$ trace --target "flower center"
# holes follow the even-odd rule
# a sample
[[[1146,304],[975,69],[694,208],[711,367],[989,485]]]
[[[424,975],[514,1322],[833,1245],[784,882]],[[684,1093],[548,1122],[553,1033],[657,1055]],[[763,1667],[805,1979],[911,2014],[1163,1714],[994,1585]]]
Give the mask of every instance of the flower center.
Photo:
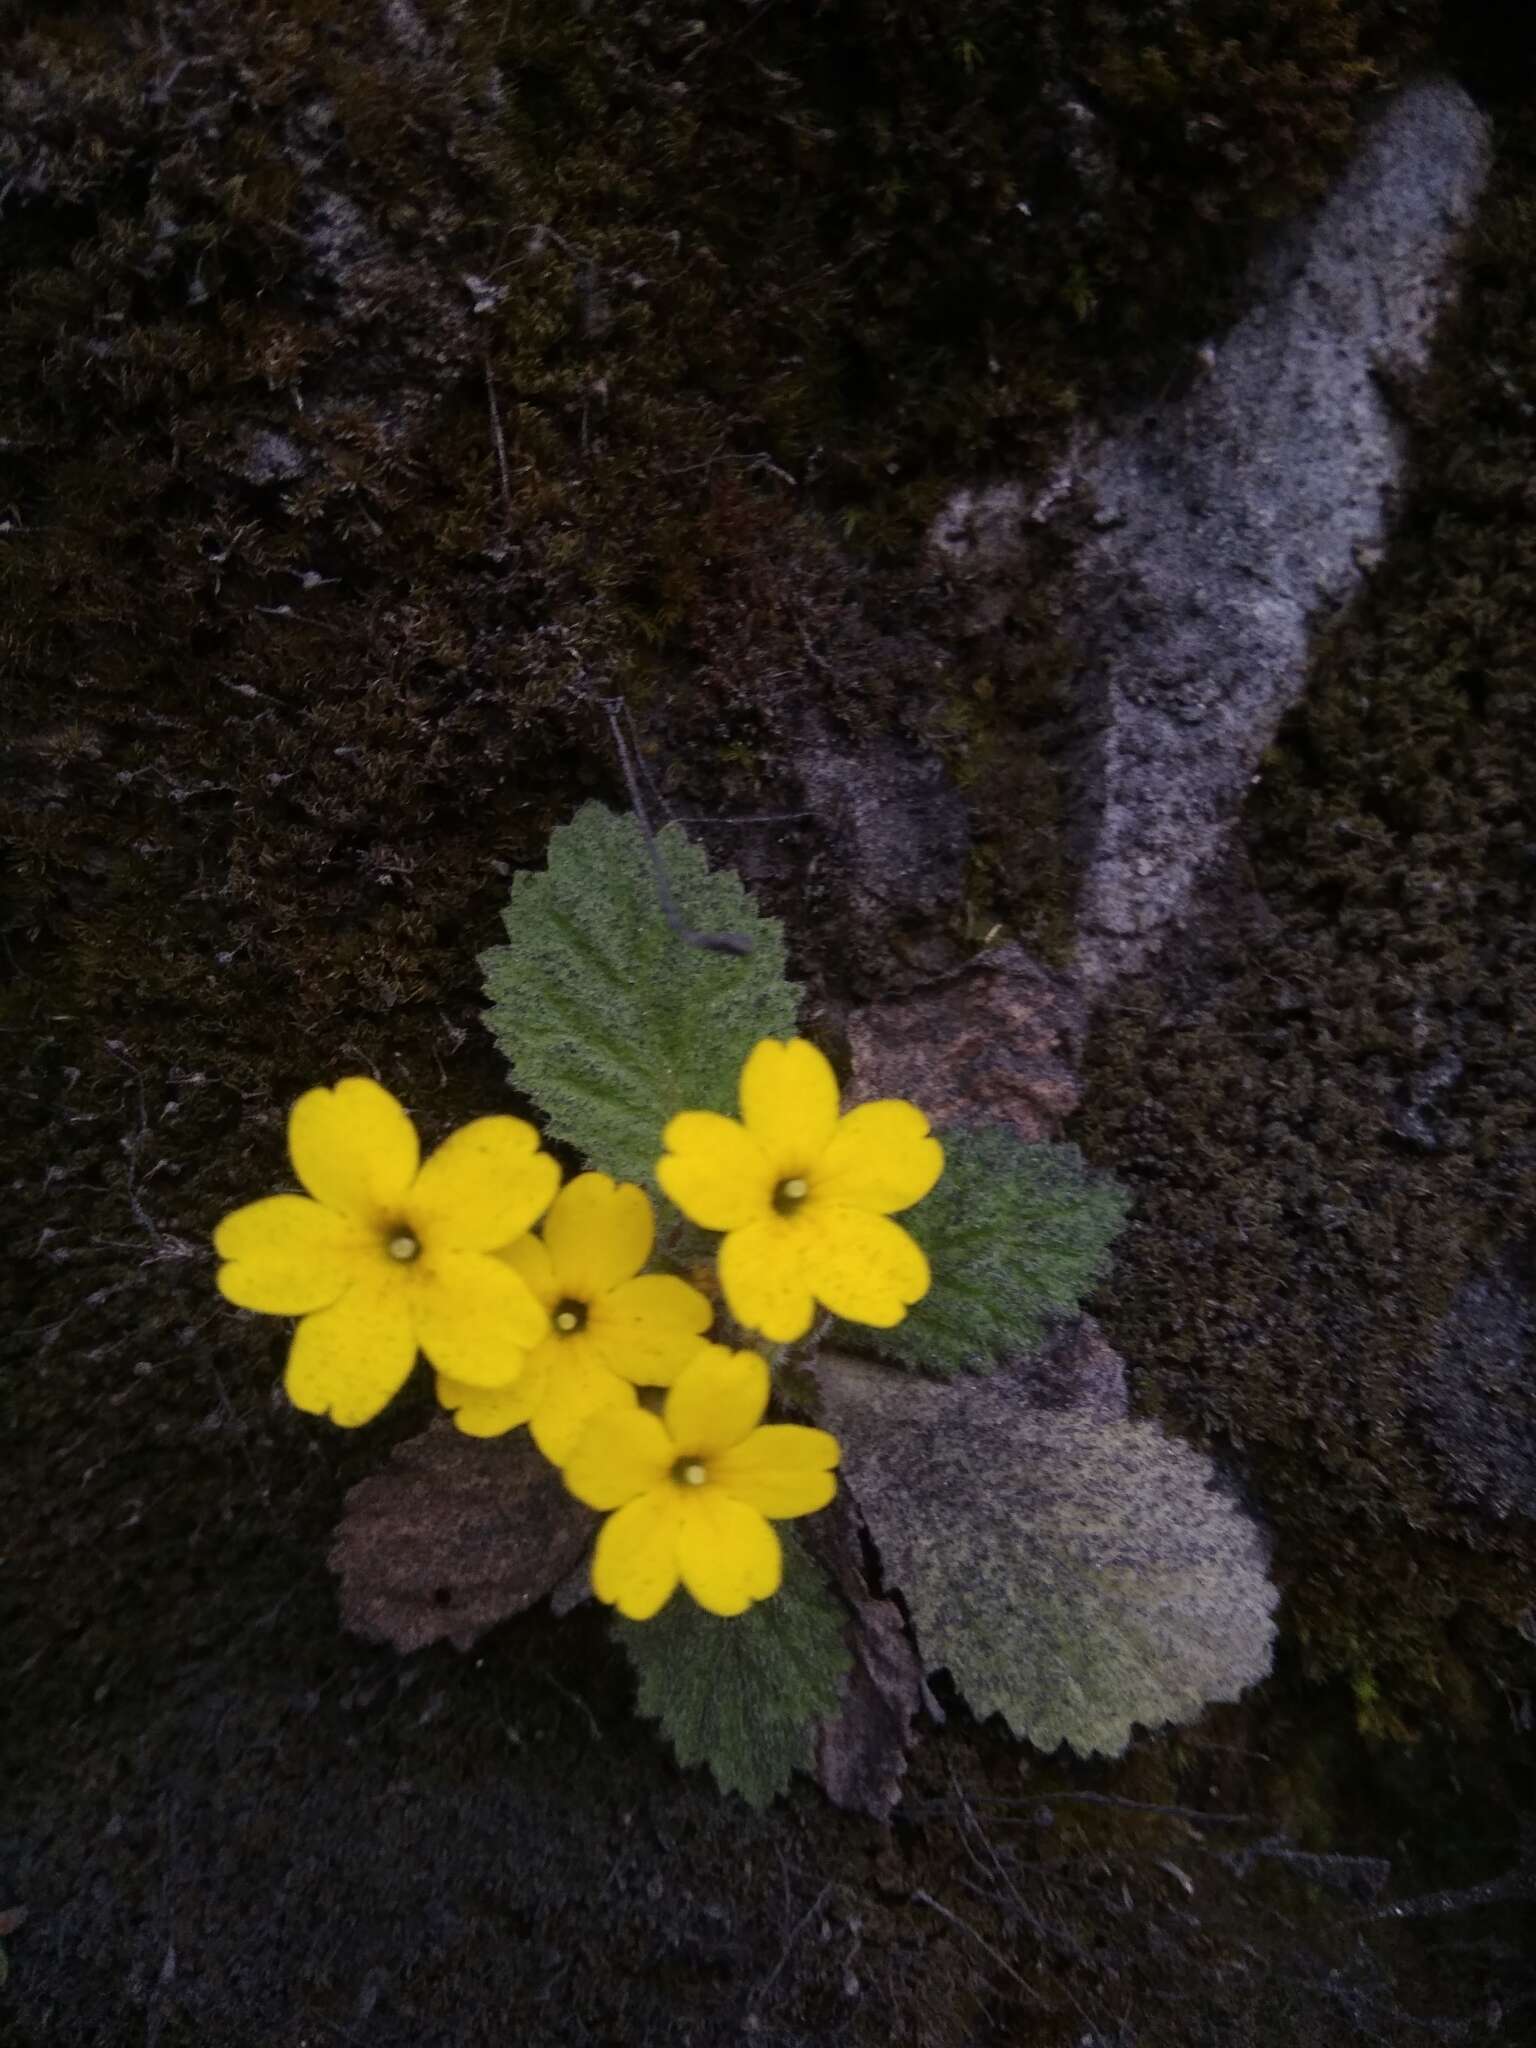
[[[584,1328],[587,1318],[587,1305],[571,1299],[561,1301],[551,1318],[556,1332],[562,1335],[574,1334]]]
[[[672,1475],[675,1481],[681,1484],[695,1487],[704,1485],[708,1479],[708,1472],[706,1466],[696,1458],[686,1457],[675,1462]]]
[[[781,1181],[776,1188],[773,1198],[773,1207],[781,1215],[792,1215],[803,1203],[809,1192],[809,1181],[801,1176],[794,1176]]]
[[[389,1255],[398,1262],[405,1263],[415,1260],[419,1255],[421,1248],[419,1240],[408,1229],[402,1228],[392,1234],[386,1241]]]

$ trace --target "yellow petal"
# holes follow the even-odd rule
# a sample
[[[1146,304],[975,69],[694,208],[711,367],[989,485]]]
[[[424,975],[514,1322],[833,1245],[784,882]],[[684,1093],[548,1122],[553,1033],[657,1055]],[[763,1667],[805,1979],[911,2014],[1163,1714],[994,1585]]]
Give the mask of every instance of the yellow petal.
[[[809,1331],[814,1315],[814,1297],[803,1271],[808,1222],[807,1211],[790,1220],[769,1213],[766,1218],[727,1235],[719,1246],[718,1265],[720,1284],[732,1316],[744,1327],[759,1332],[773,1342],[792,1341]]]
[[[214,1249],[226,1263],[218,1271],[217,1284],[224,1297],[239,1306],[274,1314],[299,1315],[327,1307],[379,1261],[374,1238],[354,1223],[305,1196],[279,1195],[251,1203],[223,1218],[214,1234]]]
[[[659,1417],[637,1407],[603,1409],[587,1424],[562,1469],[567,1489],[588,1505],[601,1510],[617,1508],[667,1481],[675,1458],[674,1447]]]
[[[483,1438],[498,1437],[527,1422],[546,1389],[549,1371],[545,1355],[548,1345],[541,1345],[529,1354],[518,1354],[524,1361],[516,1380],[497,1389],[474,1386],[439,1373],[436,1377],[436,1392],[440,1405],[452,1412],[455,1425],[462,1433]]]
[[[624,1282],[592,1306],[585,1329],[604,1368],[640,1386],[668,1386],[694,1355],[713,1318],[713,1306],[705,1295],[677,1277],[650,1273]]]
[[[642,1495],[610,1516],[599,1533],[593,1556],[592,1585],[597,1598],[618,1608],[619,1613],[632,1620],[649,1620],[664,1606],[677,1587],[679,1572],[677,1556],[678,1520],[677,1489],[667,1484]]]
[[[765,1152],[741,1124],[713,1112],[688,1110],[672,1118],[663,1131],[664,1155],[657,1166],[657,1179],[665,1194],[693,1221],[711,1230],[732,1230],[770,1211],[777,1176]]]
[[[774,1424],[756,1429],[740,1443],[710,1461],[710,1479],[736,1500],[744,1502],[764,1516],[785,1519],[811,1513],[830,1503],[837,1485],[831,1469],[839,1463],[840,1451],[836,1439],[824,1431],[799,1425]]]
[[[542,1234],[562,1297],[589,1303],[638,1274],[651,1254],[654,1232],[650,1200],[639,1186],[617,1182],[602,1173],[588,1172],[577,1176],[559,1192],[543,1224]]]
[[[553,1158],[538,1150],[538,1134],[528,1123],[514,1117],[498,1116],[476,1119],[453,1133],[422,1165],[403,1212],[428,1251],[491,1252],[506,1246],[528,1230],[549,1205],[559,1184],[559,1169]]]
[[[861,1105],[842,1117],[811,1178],[815,1198],[886,1214],[903,1209],[922,1199],[938,1181],[943,1169],[943,1149],[930,1134],[927,1117],[912,1103],[891,1099]]]
[[[341,1427],[357,1427],[373,1419],[404,1384],[414,1364],[417,1349],[405,1287],[386,1269],[376,1278],[360,1282],[333,1305],[304,1317],[297,1325],[283,1382],[291,1402],[306,1413],[327,1414]]]
[[[521,1369],[521,1358],[548,1334],[548,1319],[520,1276],[495,1257],[468,1253],[447,1253],[424,1257],[407,1271],[418,1342],[435,1368],[452,1378],[479,1386],[493,1387],[510,1383]]]
[[[498,1250],[496,1256],[522,1277],[535,1297],[546,1310],[552,1310],[561,1298],[548,1252],[540,1238],[532,1233],[527,1233]]]
[[[770,1386],[768,1367],[759,1354],[711,1344],[701,1346],[667,1392],[662,1416],[678,1457],[693,1454],[708,1458],[738,1443],[757,1426],[767,1406]]]
[[[742,1122],[769,1159],[776,1179],[807,1174],[833,1135],[839,1114],[839,1088],[835,1073],[825,1055],[809,1040],[798,1038],[785,1042],[769,1039],[758,1042],[744,1063],[739,1082]]]
[[[638,1398],[632,1385],[603,1368],[596,1349],[584,1333],[567,1339],[550,1339],[539,1351],[549,1353],[552,1361],[545,1385],[532,1414],[531,1431],[537,1448],[552,1464],[564,1467],[591,1418],[609,1408],[636,1409]]]
[[[818,1300],[838,1316],[880,1328],[892,1327],[903,1319],[909,1306],[926,1294],[930,1283],[928,1260],[916,1242],[894,1221],[861,1209],[817,1204],[806,1212],[805,1275]]]
[[[375,1229],[399,1210],[418,1168],[419,1148],[416,1133],[404,1109],[388,1091],[368,1077],[348,1077],[334,1087],[310,1090],[293,1105],[287,1136],[294,1169],[307,1191],[326,1207]]]
[[[776,1179],[807,1174],[833,1135],[838,1120],[839,1090],[834,1071],[823,1053],[808,1040],[796,1038],[786,1043],[770,1039],[758,1042],[744,1064],[739,1083],[742,1122],[771,1162]]]
[[[782,1551],[778,1535],[758,1511],[714,1486],[704,1486],[689,1494],[680,1488],[680,1524],[676,1539],[677,1560],[683,1585],[701,1607],[719,1616],[737,1615],[778,1590],[782,1576]]]

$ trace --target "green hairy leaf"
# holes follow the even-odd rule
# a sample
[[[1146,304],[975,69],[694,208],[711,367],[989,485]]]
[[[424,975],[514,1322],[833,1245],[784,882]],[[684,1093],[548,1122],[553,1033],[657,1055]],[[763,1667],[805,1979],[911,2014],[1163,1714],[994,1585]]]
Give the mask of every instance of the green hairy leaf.
[[[718,1617],[701,1610],[681,1588],[659,1615],[647,1622],[616,1621],[615,1626],[637,1675],[639,1712],[659,1722],[684,1768],[707,1763],[722,1793],[739,1792],[750,1806],[761,1808],[787,1788],[794,1770],[812,1771],[814,1725],[840,1708],[840,1682],[852,1659],[843,1639],[844,1615],[792,1533],[781,1527],[785,1571],[781,1591],[738,1617]]]
[[[844,1475],[880,1552],[886,1578],[904,1594],[926,1668],[946,1668],[978,1716],[1000,1713],[1015,1734],[1048,1751],[1065,1742],[1083,1755],[1123,1753],[1134,1727],[1193,1720],[1208,1702],[1233,1699],[1270,1671],[1277,1594],[1267,1578],[1261,1534],[1235,1503],[1213,1485],[1214,1467],[1200,1452],[1145,1422],[1107,1422],[1084,1413],[1030,1406],[1023,1372],[942,1387],[825,1354],[818,1367],[825,1423],[841,1437]]]
[[[945,1151],[945,1173],[929,1197],[898,1219],[925,1250],[933,1273],[930,1291],[895,1328],[875,1335],[847,1324],[833,1324],[830,1342],[864,1348],[942,1376],[989,1372],[1037,1346],[1052,1315],[1072,1310],[1107,1270],[1109,1247],[1124,1222],[1128,1198],[1115,1182],[1088,1169],[1075,1146],[1024,1142],[1005,1128],[992,1126],[939,1132]]]
[[[504,918],[508,941],[479,958],[491,1004],[488,1021],[517,1087],[539,1106],[551,1134],[574,1145],[600,1169],[633,1182],[651,1183],[666,1121],[689,1107],[735,1113],[739,1067],[759,1038],[793,1034],[799,990],[787,981],[781,926],[760,914],[735,874],[710,870],[705,856],[673,825],[656,840],[678,911],[694,931],[738,933],[752,942],[751,953],[738,958],[690,946],[667,927],[639,821],[591,802],[552,835],[546,872],[518,874]]]

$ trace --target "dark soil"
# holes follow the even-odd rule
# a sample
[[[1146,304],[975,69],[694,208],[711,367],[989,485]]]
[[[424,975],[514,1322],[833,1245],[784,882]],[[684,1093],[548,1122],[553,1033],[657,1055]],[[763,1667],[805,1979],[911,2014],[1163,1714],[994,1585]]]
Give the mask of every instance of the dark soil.
[[[498,0],[38,7],[0,2],[0,637],[7,683],[8,1263],[0,1861],[0,2041],[27,2048],[543,2043],[1283,2044],[1528,2039],[1531,1767],[1530,1526],[1446,1500],[1408,1381],[1458,1287],[1532,1221],[1532,699],[1536,622],[1536,79],[1495,8],[1440,26],[1429,0],[1217,0],[1070,9],[1005,0],[696,12]],[[475,980],[508,880],[586,795],[625,800],[594,695],[623,694],[678,809],[712,818],[800,805],[797,748],[887,733],[944,757],[972,807],[972,873],[945,938],[971,944],[993,925],[1059,948],[1071,903],[1058,825],[1061,649],[1030,604],[978,643],[915,565],[919,523],[953,481],[1038,471],[1073,414],[1177,378],[1237,292],[1252,237],[1323,189],[1377,93],[1438,52],[1494,107],[1500,171],[1467,266],[1467,307],[1420,399],[1419,472],[1401,536],[1368,600],[1331,640],[1249,820],[1252,868],[1282,936],[1261,959],[1204,948],[1104,1024],[1076,1137],[1138,1195],[1138,1221],[1102,1307],[1146,1405],[1232,1454],[1275,1529],[1288,1650],[1259,1696],[1107,1768],[1030,1756],[958,1714],[923,1743],[891,1829],[834,1814],[810,1786],[758,1817],[683,1775],[630,1709],[627,1668],[592,1607],[403,1660],[343,1637],[324,1560],[345,1493],[426,1419],[425,1389],[352,1436],[295,1414],[277,1391],[284,1332],[217,1299],[208,1236],[222,1212],[281,1183],[287,1105],[316,1081],[370,1070],[410,1102],[427,1139],[509,1099]],[[817,822],[705,832],[787,921],[797,970],[827,1010],[907,978],[880,922],[849,930],[836,837]],[[1379,1129],[1447,1044],[1462,1062],[1426,1152]]]

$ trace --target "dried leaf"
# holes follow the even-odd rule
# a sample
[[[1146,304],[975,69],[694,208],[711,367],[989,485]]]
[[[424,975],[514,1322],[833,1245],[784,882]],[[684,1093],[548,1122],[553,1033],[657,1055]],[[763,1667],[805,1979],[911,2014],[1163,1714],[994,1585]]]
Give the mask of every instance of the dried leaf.
[[[550,1594],[550,1611],[560,1619],[592,1600],[590,1557],[585,1551],[574,1567],[555,1585]]]
[[[1091,1413],[1030,1405],[1027,1369],[940,1387],[825,1353],[818,1367],[824,1419],[843,1442],[843,1471],[880,1551],[886,1576],[904,1594],[927,1668],[946,1667],[978,1716],[1001,1713],[1015,1733],[1048,1751],[1065,1742],[1083,1754],[1123,1752],[1134,1725],[1193,1720],[1208,1702],[1233,1699],[1270,1670],[1275,1598],[1257,1528],[1213,1482],[1214,1468],[1200,1452],[1146,1422],[1104,1421]]]
[[[463,1651],[494,1625],[530,1607],[568,1575],[591,1540],[599,1518],[568,1494],[557,1470],[542,1458],[523,1429],[497,1439],[473,1440],[441,1421],[397,1449],[385,1470],[351,1489],[329,1562],[341,1581],[341,1618],[350,1631],[409,1652],[444,1638]]]
[[[839,1710],[819,1724],[815,1738],[815,1775],[826,1795],[839,1807],[885,1821],[898,1803],[916,1718],[929,1699],[918,1654],[897,1605],[872,1593],[858,1557],[859,1518],[845,1496],[807,1527],[808,1546],[827,1570],[849,1610],[843,1635],[853,1660],[841,1680]]]

